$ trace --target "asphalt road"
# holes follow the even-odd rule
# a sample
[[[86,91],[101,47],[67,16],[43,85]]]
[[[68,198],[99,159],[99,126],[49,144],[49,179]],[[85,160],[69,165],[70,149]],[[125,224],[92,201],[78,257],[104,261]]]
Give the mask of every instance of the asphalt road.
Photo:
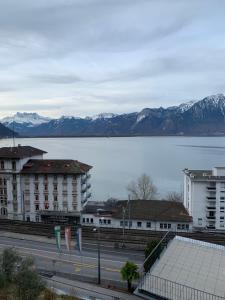
[[[83,248],[82,255],[75,249],[69,253],[63,245],[61,253],[58,252],[55,245],[37,241],[32,241],[14,238],[5,237],[0,235],[0,248],[1,250],[8,247],[14,247],[21,255],[34,257],[35,263],[37,268],[52,272],[59,272],[73,274],[81,276],[87,276],[93,278],[97,278],[97,273],[98,269],[97,266],[98,262],[96,245],[89,244],[85,244]],[[121,281],[120,269],[127,260],[133,261],[141,268],[144,258],[143,254],[136,251],[129,251],[125,249],[120,249],[116,250],[112,248],[101,246],[101,275],[102,279],[117,281]]]

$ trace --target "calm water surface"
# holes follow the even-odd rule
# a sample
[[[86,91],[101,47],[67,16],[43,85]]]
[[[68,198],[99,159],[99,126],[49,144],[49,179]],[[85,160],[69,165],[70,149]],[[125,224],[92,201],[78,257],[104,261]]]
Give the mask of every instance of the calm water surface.
[[[140,174],[145,173],[151,176],[158,188],[159,196],[163,197],[167,192],[174,191],[182,191],[183,175],[182,170],[186,167],[190,169],[210,169],[214,166],[225,166],[225,137],[209,137],[205,138],[193,137],[130,137],[126,138],[122,137],[120,138],[47,138],[25,139],[16,139],[16,144],[29,145],[40,148],[47,151],[46,158],[55,158],[76,159],[89,164],[93,166],[92,173],[92,199],[97,200],[105,200],[110,197],[116,197],[122,199],[127,197],[126,187],[130,181],[136,179]],[[12,146],[12,140],[0,140],[0,147],[5,146]]]

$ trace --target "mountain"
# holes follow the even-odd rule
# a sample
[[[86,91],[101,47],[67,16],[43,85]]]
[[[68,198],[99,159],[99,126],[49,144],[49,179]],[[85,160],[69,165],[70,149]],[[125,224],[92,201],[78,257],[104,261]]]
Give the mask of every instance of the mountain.
[[[205,97],[205,98],[199,101],[189,101],[178,106],[174,106],[166,108],[161,107],[157,108],[145,108],[141,111],[132,113],[119,115],[108,113],[101,114],[93,117],[80,118],[76,117],[68,117],[64,116],[58,119],[48,120],[46,118],[38,123],[28,121],[19,123],[14,122],[14,128],[20,135],[27,136],[135,136],[139,135],[143,136],[154,135],[196,135],[203,136],[214,135],[216,136],[225,135],[225,95],[220,94]],[[13,123],[9,123],[8,119],[4,118],[4,124],[11,128]],[[27,114],[31,116],[37,114]],[[43,117],[37,115],[39,119]]]
[[[18,134],[14,132],[2,124],[0,122],[0,138],[4,138],[9,137],[17,136]]]
[[[26,134],[26,128],[28,128],[28,129],[48,122],[51,120],[50,118],[41,116],[36,113],[30,113],[22,112],[24,113],[17,112],[16,114],[10,117],[6,117],[1,120],[2,123],[10,129],[20,133]]]

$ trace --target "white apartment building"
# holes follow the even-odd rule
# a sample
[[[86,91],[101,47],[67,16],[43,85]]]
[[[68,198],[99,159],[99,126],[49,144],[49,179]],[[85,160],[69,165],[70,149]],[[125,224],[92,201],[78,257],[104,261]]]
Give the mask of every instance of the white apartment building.
[[[177,231],[179,232],[192,230],[192,219],[182,203],[172,201],[160,200],[122,200],[114,202],[114,204],[103,202],[97,202],[89,201],[82,211],[81,221],[83,226],[92,226],[110,228],[118,228],[162,231]]]
[[[202,228],[214,229],[219,230],[225,230],[225,167],[215,167],[211,170],[192,170],[184,169],[184,205],[187,209],[193,218],[193,227]]]
[[[87,200],[91,197],[90,188],[91,186],[89,182],[90,176],[89,171],[92,167],[76,160],[48,159],[43,159],[43,155],[47,152],[28,146],[24,146],[18,145],[18,147],[6,147],[0,148],[0,217],[5,217],[18,220],[54,222],[54,221],[76,223],[80,222],[80,213]]]

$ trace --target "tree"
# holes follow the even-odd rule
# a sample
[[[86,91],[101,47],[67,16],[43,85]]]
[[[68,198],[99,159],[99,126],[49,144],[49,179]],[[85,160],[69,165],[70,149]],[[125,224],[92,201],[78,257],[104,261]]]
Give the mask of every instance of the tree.
[[[170,201],[179,202],[183,202],[183,198],[182,193],[174,192],[169,192],[166,197],[166,200]]]
[[[149,241],[146,247],[144,253],[145,251],[145,259],[146,259],[144,263],[144,268],[145,272],[149,271],[152,265],[158,257],[158,256],[161,251],[161,246],[160,244],[154,253],[153,254],[152,252],[156,247],[159,244],[160,240],[155,239],[150,241]],[[151,257],[152,258],[147,259],[151,253],[152,253]]]
[[[0,267],[1,277],[1,281],[5,280],[5,283],[8,284],[12,283],[14,279],[15,274],[17,267],[20,263],[22,259],[21,258],[15,250],[10,248],[4,250],[0,258]]]
[[[16,293],[19,300],[36,300],[45,287],[45,284],[37,272],[35,271],[33,259],[31,258],[27,258],[23,260],[19,269],[16,276]]]
[[[132,181],[127,187],[127,189],[131,197],[131,199],[136,200],[136,199],[143,200],[148,200],[152,199],[156,196],[157,192],[157,189],[152,180],[151,177],[145,174],[142,174],[136,181]]]
[[[121,273],[122,279],[127,281],[128,291],[131,292],[132,292],[132,281],[138,279],[139,277],[138,267],[135,263],[127,261],[123,267],[122,266]]]

